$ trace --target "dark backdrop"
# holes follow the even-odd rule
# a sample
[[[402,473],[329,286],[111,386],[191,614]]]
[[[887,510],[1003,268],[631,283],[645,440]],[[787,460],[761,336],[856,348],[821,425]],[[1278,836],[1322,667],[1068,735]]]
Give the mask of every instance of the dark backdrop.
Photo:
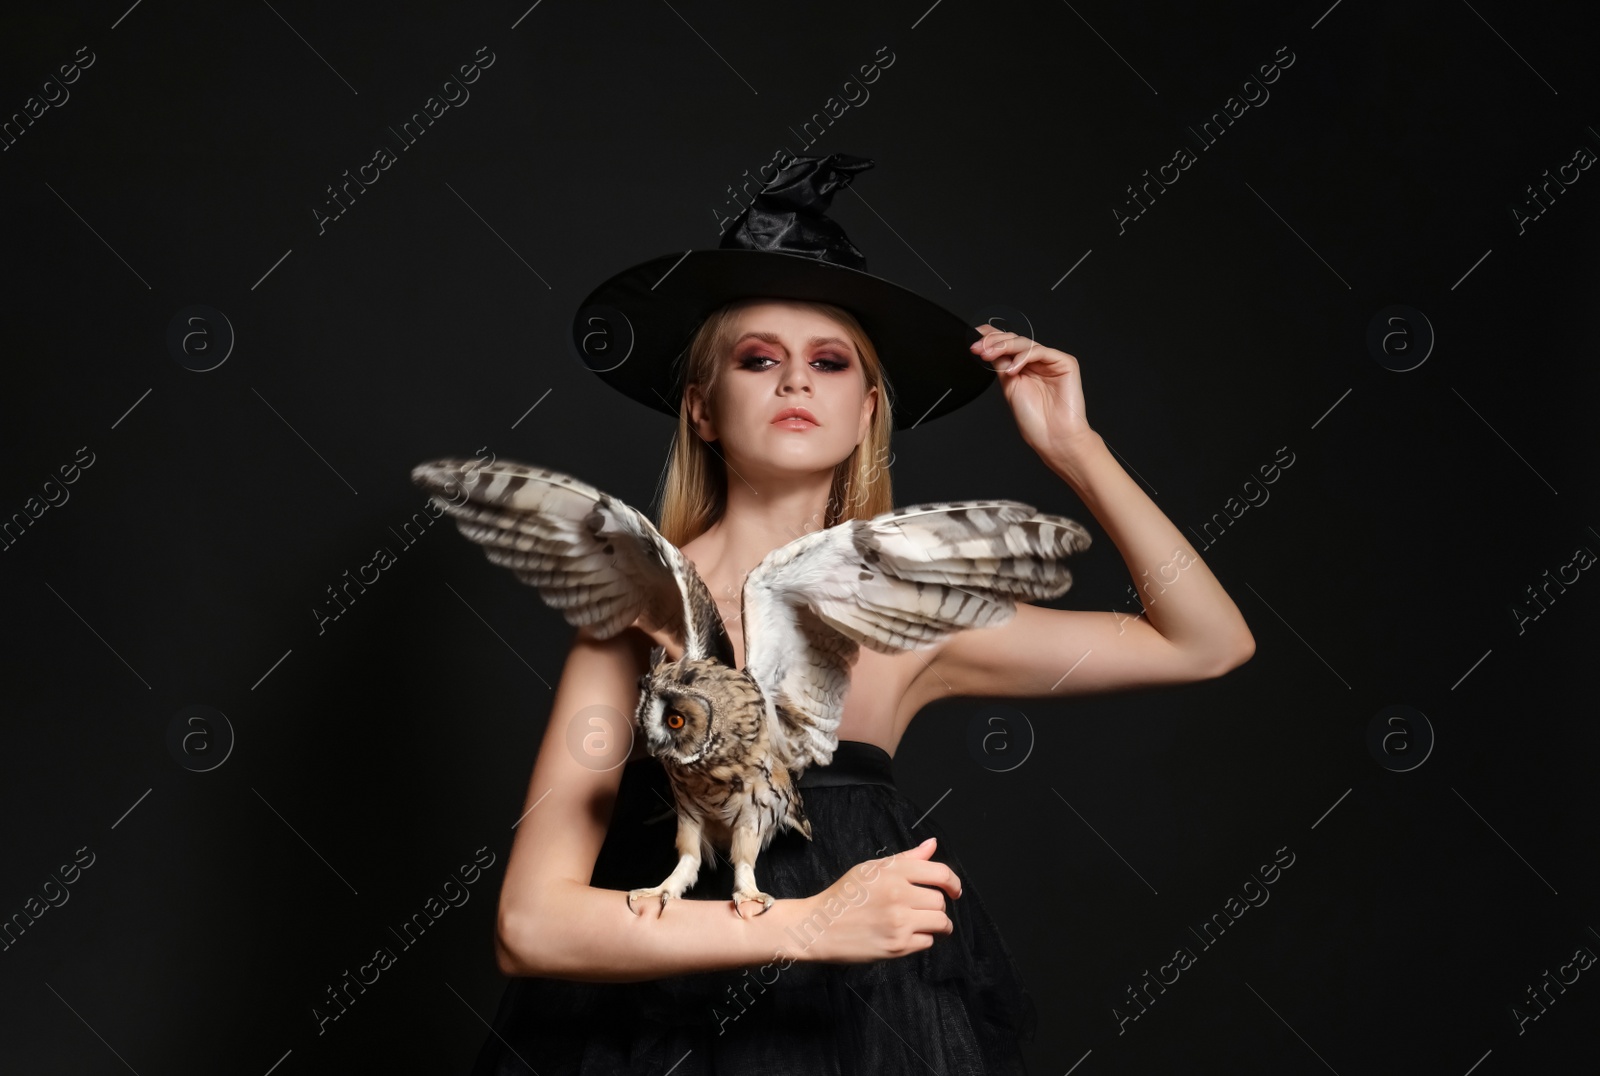
[[[425,498],[407,479],[418,460],[480,451],[557,466],[651,509],[671,422],[599,385],[567,343],[574,308],[608,272],[667,251],[714,245],[734,189],[778,151],[859,153],[879,162],[833,209],[874,270],[976,320],[1001,305],[1036,339],[1081,359],[1091,423],[1224,583],[1256,635],[1254,660],[1217,682],[1094,698],[943,701],[917,718],[895,762],[904,789],[948,826],[1041,1003],[1035,1072],[1536,1073],[1592,1054],[1600,995],[1594,780],[1593,655],[1600,598],[1593,410],[1599,117],[1585,6],[1469,3],[1296,5],[939,4],[469,3],[416,7],[115,2],[10,9],[0,32],[6,348],[0,580],[8,622],[0,909],[12,927],[0,957],[0,1069],[44,1073],[464,1071],[502,992],[490,941],[506,853],[571,629],[446,525],[401,539]],[[896,436],[896,501],[1012,496],[1086,522],[1096,538],[1062,607],[1137,612],[1116,546],[1020,438],[997,387],[965,410]],[[338,1019],[325,992],[383,945],[399,959]],[[334,218],[327,190],[383,146],[396,158]],[[327,593],[382,548],[394,559],[336,620]],[[407,150],[390,128],[445,93],[457,101]],[[973,724],[999,716],[1015,767],[968,749]],[[392,927],[423,909],[449,909],[408,949]],[[1201,927],[1231,910],[1238,921],[1203,945]]]

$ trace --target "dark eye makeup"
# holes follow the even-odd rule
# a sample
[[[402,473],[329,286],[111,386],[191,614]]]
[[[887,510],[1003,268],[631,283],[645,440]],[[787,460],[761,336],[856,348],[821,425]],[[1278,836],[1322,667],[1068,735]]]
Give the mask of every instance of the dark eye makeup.
[[[761,370],[769,367],[756,365],[756,360],[776,361],[770,356],[759,351],[755,351],[745,355],[739,360],[738,364],[741,369],[752,369]],[[849,363],[828,353],[824,353],[811,361],[823,363],[826,370],[832,372],[848,369]]]

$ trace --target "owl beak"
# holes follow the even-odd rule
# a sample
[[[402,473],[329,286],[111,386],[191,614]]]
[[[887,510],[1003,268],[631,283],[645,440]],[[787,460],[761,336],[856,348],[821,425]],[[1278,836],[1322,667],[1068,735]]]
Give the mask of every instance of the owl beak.
[[[671,737],[667,736],[658,724],[652,724],[645,729],[646,749],[652,756],[659,757],[669,749],[672,743]]]

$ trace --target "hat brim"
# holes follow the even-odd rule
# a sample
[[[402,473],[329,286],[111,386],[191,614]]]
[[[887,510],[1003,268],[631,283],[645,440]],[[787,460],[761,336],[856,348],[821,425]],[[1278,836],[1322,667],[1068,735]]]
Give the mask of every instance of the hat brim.
[[[982,335],[952,311],[906,288],[864,272],[797,255],[746,249],[709,249],[660,256],[619,272],[591,291],[573,321],[573,345],[581,362],[610,386],[641,403],[676,418],[681,402],[681,375],[690,338],[706,316],[725,303],[742,298],[784,298],[833,303],[855,315],[876,348],[889,386],[889,402],[896,430],[922,425],[973,401],[996,377],[988,365],[969,350]]]

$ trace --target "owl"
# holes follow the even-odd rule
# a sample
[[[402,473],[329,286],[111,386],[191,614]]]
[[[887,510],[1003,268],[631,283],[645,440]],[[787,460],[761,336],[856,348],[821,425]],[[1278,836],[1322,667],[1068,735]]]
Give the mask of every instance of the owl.
[[[710,590],[687,559],[639,511],[568,474],[502,459],[492,463],[450,458],[415,466],[411,477],[495,563],[508,568],[568,620],[604,640],[635,624],[682,643],[682,657],[666,661],[665,646],[653,647],[634,719],[649,754],[661,761],[675,802],[678,864],[659,886],[630,890],[627,902],[659,897],[658,916],[696,882],[702,861],[725,848],[734,871],[733,911],[749,900],[769,910],[775,898],[757,888],[754,864],[775,836],[786,828],[813,839],[796,781],[808,767],[830,764],[851,666],[861,645],[883,654],[923,649],[958,631],[998,626],[1015,614],[1015,601],[1055,598],[1072,586],[1064,557],[1088,548],[1091,537],[1079,523],[1009,499],[916,504],[806,534],[772,551],[746,575],[740,599],[746,663],[740,668]]]

